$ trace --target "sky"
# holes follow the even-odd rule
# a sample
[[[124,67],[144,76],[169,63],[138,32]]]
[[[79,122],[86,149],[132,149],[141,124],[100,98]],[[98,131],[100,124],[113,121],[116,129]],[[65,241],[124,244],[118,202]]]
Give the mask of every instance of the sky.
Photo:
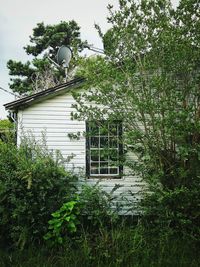
[[[32,35],[32,30],[38,22],[43,22],[46,24],[55,24],[61,21],[68,21],[73,19],[78,23],[81,28],[81,38],[91,44],[95,47],[102,48],[102,44],[94,25],[95,23],[99,24],[104,33],[110,27],[106,19],[108,15],[107,4],[113,4],[116,8],[118,5],[118,0],[56,0],[58,1],[50,0],[33,0],[35,1],[27,0],[0,0],[0,80],[0,87],[1,87],[9,91],[9,77],[8,70],[6,66],[9,59],[25,62],[31,59],[24,51],[23,47],[29,44],[29,36]],[[3,106],[3,104],[13,101],[15,97],[1,90],[0,91],[0,119],[6,118],[7,114]],[[173,0],[173,4],[176,6],[179,0]]]

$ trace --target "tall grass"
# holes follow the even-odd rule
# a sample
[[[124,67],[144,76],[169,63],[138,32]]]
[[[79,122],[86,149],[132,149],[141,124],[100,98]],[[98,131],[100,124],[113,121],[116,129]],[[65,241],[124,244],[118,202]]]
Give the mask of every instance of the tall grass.
[[[49,248],[45,246],[37,247],[31,246],[23,251],[9,251],[1,250],[0,255],[0,267],[31,267],[48,267],[52,266],[61,267],[94,267],[166,267],[196,267],[200,266],[200,259],[198,253],[198,242],[185,237],[169,235],[161,236],[145,236],[145,231],[141,225],[134,226],[121,223],[116,227],[97,229],[97,231],[92,233],[86,232],[82,228],[80,235],[69,240],[63,248]]]

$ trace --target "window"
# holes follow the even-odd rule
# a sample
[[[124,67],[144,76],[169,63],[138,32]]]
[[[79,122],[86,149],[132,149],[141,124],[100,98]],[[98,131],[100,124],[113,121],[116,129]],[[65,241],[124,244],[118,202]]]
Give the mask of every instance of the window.
[[[120,178],[122,174],[122,169],[121,158],[123,149],[122,146],[122,126],[121,122],[117,121],[112,122],[102,121],[95,122],[87,122],[86,125],[86,171],[88,177],[97,178],[104,178],[108,177],[113,178]]]

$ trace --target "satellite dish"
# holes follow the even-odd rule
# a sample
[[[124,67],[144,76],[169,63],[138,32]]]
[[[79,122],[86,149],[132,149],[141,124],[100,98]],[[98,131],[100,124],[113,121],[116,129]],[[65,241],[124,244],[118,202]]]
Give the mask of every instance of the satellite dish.
[[[66,68],[70,67],[69,66],[69,63],[72,57],[72,52],[70,48],[66,46],[62,45],[58,50],[56,58],[57,58],[57,60],[58,64],[64,66]]]

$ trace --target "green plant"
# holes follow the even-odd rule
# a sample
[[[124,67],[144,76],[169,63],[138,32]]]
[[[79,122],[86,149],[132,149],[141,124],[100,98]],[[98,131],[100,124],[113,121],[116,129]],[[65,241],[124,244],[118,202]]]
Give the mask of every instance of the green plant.
[[[97,228],[97,230],[102,227],[107,227],[116,222],[118,218],[118,212],[120,208],[120,207],[116,205],[117,201],[119,201],[118,197],[113,193],[117,190],[118,186],[117,186],[109,193],[102,189],[97,182],[94,186],[88,185],[83,185],[81,189],[80,188],[79,201],[81,210],[81,214],[82,222],[86,227],[92,227],[93,230]]]
[[[48,221],[49,227],[49,231],[45,234],[44,239],[46,240],[53,246],[60,244],[66,244],[67,241],[69,241],[71,234],[76,234],[72,236],[74,236],[76,240],[80,240],[82,235],[82,230],[91,233],[91,236],[98,234],[104,228],[109,228],[116,224],[118,218],[117,209],[113,201],[117,199],[113,194],[117,187],[110,193],[105,192],[97,183],[93,186],[83,185],[79,191],[76,197],[72,196],[72,198],[68,197],[68,201],[65,201],[63,205],[56,212],[52,213],[52,219]]]
[[[134,267],[172,267],[198,267],[200,263],[199,250],[199,243],[186,237],[182,237],[174,235],[167,235],[163,237],[154,233],[148,234],[144,229],[142,225],[138,223],[137,225],[129,224],[122,222],[110,229],[104,227],[98,235],[92,235],[88,232],[82,231],[78,241],[74,242],[66,242],[62,247],[60,246],[51,248],[44,246],[44,244],[37,247],[33,244],[31,245],[23,251],[15,250],[11,250],[7,251],[5,248],[0,250],[0,266],[3,267],[11,266],[20,267],[26,267],[30,266],[37,267],[48,267],[57,266],[78,267],[82,266],[87,267],[95,266],[100,267]]]
[[[9,74],[11,77],[11,81],[10,88],[15,92],[19,94],[29,93],[30,94],[36,91],[41,90],[41,88],[46,89],[59,83],[62,83],[64,75],[64,71],[56,69],[52,66],[52,64],[47,58],[47,54],[52,58],[50,59],[56,60],[55,55],[55,51],[57,51],[60,46],[65,45],[70,45],[71,48],[73,48],[73,58],[70,65],[70,68],[73,68],[77,59],[78,55],[78,50],[82,50],[83,43],[80,37],[80,28],[77,23],[73,20],[69,21],[60,21],[59,23],[51,25],[46,25],[42,22],[37,24],[33,29],[32,33],[30,37],[30,43],[24,47],[26,54],[32,56],[31,60],[24,63],[20,61],[10,60],[6,63],[9,70]],[[50,50],[47,53],[47,48]]]
[[[0,243],[10,245],[12,244],[23,248],[25,244],[32,242],[40,242],[43,240],[43,236],[47,231],[48,227],[47,223],[52,213],[62,204],[67,193],[69,194],[74,191],[74,187],[73,183],[77,178],[73,173],[65,171],[64,167],[62,164],[63,159],[57,153],[56,155],[50,151],[49,152],[45,146],[46,145],[40,146],[32,140],[24,140],[19,148],[10,143],[0,143],[0,218]]]
[[[61,208],[51,214],[53,218],[48,222],[49,226],[49,231],[44,235],[44,239],[51,243],[51,245],[63,244],[66,239],[66,235],[72,234],[76,232],[77,230],[77,225],[80,223],[78,217],[80,213],[80,209],[78,201],[78,197],[75,198],[75,199],[64,203],[61,207]]]
[[[82,60],[79,70],[79,74],[83,75],[86,79],[84,86],[85,91],[74,92],[74,96],[77,102],[74,106],[77,110],[71,115],[77,119],[98,120],[96,121],[106,120],[110,121],[121,120],[123,125],[123,146],[132,157],[127,158],[124,163],[132,170],[133,175],[139,175],[146,185],[144,197],[146,199],[143,211],[160,220],[160,225],[165,222],[175,231],[180,230],[184,233],[186,231],[194,236],[198,236],[200,216],[199,212],[200,172],[200,94],[199,86],[200,82],[200,48],[199,44],[200,40],[199,28],[200,18],[200,1],[181,0],[176,10],[170,0],[154,0],[138,1],[120,0],[118,10],[109,4],[109,16],[110,30],[105,34],[98,28],[106,49],[107,57],[99,56]]]
[[[195,239],[199,240],[200,230],[200,220],[199,205],[200,201],[199,188],[200,185],[192,185],[190,188],[182,186],[183,187],[178,187],[172,190],[166,189],[154,189],[153,194],[146,194],[144,197],[140,207],[144,212],[143,219],[144,225],[149,226],[147,230],[156,232],[156,234],[172,230],[180,235],[187,235]]]
[[[14,142],[15,136],[15,134],[14,123],[13,123],[7,119],[3,119],[5,120],[0,120],[0,141],[7,142]]]

